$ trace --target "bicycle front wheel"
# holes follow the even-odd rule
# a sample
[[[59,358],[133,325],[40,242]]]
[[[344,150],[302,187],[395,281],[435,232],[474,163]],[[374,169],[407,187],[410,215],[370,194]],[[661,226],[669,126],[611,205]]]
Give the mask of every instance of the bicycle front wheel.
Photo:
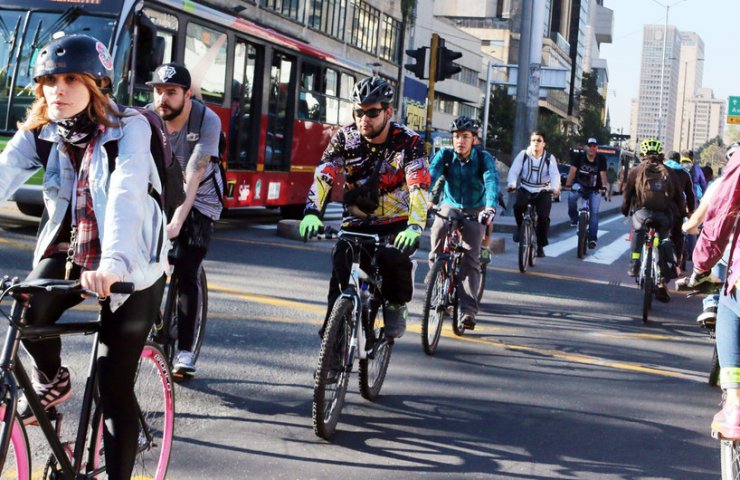
[[[312,411],[313,428],[316,435],[325,439],[329,439],[335,431],[347,391],[350,371],[351,367],[346,364],[349,358],[353,319],[353,300],[341,296],[335,303],[327,324],[322,342],[315,378]]]
[[[740,441],[734,440],[729,440],[721,439],[721,453],[720,457],[721,463],[721,476],[722,480],[737,480],[740,476]]]
[[[0,460],[0,479],[6,479],[31,480],[31,459],[27,434],[23,425],[16,416],[10,425],[11,430],[6,457]],[[0,407],[0,427],[5,428],[5,406]]]
[[[195,361],[197,361],[205,335],[208,309],[208,290],[206,274],[202,264],[201,265],[198,278],[198,306],[197,315],[195,320],[193,341],[192,348],[192,353]]]
[[[132,478],[151,478],[155,480],[164,480],[167,472],[174,433],[174,384],[170,369],[165,355],[156,344],[146,344],[141,355],[135,383],[135,392],[140,412],[138,447],[132,474]]]
[[[380,328],[374,326],[376,322],[376,318],[379,313],[382,315],[382,307],[376,306],[370,310],[369,324],[374,330],[375,338],[378,339],[366,358],[359,361],[359,387],[362,397],[373,402],[378,397],[386,375],[390,360],[393,342],[384,337],[380,339]]]
[[[649,309],[651,308],[652,299],[654,287],[654,280],[652,260],[652,249],[647,249],[647,252],[643,261],[645,261],[645,269],[643,283],[642,319],[644,323],[648,322]]]
[[[518,258],[519,269],[521,273],[525,273],[529,264],[529,260],[531,245],[531,226],[528,219],[525,219],[522,223],[520,227],[519,239]]]
[[[422,346],[425,353],[432,356],[436,351],[440,339],[443,322],[446,313],[445,296],[444,288],[446,277],[444,269],[446,262],[442,259],[438,259],[433,265],[426,291],[425,302],[423,309],[421,325],[421,334]]]
[[[587,249],[588,223],[588,214],[582,211],[578,218],[578,235],[577,252],[577,256],[580,260],[585,257]]]

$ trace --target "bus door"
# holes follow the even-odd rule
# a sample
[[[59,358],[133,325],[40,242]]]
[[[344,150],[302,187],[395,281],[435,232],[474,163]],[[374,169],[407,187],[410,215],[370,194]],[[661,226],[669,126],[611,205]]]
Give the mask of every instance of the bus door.
[[[267,127],[264,157],[264,171],[288,171],[290,167],[294,108],[295,72],[296,60],[279,51],[273,50],[269,75]]]
[[[233,76],[231,88],[230,123],[227,130],[229,139],[228,168],[233,169],[256,171],[258,154],[260,108],[261,76],[256,73],[263,71],[264,57],[264,49],[260,46],[238,38],[235,45],[233,67]]]

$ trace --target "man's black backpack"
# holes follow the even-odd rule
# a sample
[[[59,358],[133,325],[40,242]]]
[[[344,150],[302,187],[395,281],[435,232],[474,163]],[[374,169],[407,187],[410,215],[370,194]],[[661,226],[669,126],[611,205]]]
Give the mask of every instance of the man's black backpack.
[[[119,110],[126,108],[133,109],[142,114],[147,121],[151,129],[150,150],[156,165],[162,187],[162,196],[150,187],[150,193],[158,202],[169,219],[176,208],[185,201],[184,180],[182,170],[171,149],[162,119],[154,112],[145,108],[118,105]],[[38,156],[45,169],[53,143],[39,139],[40,128],[33,131]],[[115,168],[115,162],[118,156],[118,141],[109,141],[103,145],[107,153],[109,164],[109,172],[113,172]]]
[[[211,162],[215,164],[221,179],[221,188],[216,179],[216,168],[212,172],[209,176],[201,180],[200,186],[209,180],[213,181],[215,190],[222,205],[224,205],[223,194],[222,188],[227,187],[225,170],[221,162],[226,146],[226,138],[222,129],[219,136],[218,157],[211,157]],[[187,141],[194,145],[200,138],[200,134],[205,116],[207,107],[199,98],[192,98],[192,105],[188,125]]]

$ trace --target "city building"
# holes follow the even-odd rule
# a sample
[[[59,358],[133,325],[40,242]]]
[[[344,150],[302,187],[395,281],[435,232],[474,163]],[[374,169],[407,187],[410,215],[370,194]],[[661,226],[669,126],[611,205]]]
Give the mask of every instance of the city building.
[[[677,28],[671,25],[644,25],[643,30],[643,41],[638,96],[638,109],[636,139],[637,144],[644,138],[659,138],[668,148],[674,144],[675,124],[681,44],[681,37]]]
[[[678,151],[688,148],[694,148],[689,145],[689,126],[691,122],[690,116],[686,114],[687,102],[695,96],[703,84],[704,48],[704,43],[700,36],[693,32],[680,32],[681,44],[679,63],[679,72],[675,120],[675,132],[673,149]]]
[[[714,98],[712,89],[708,88],[700,88],[696,96],[687,100],[686,105],[686,138],[684,141],[686,148],[694,150],[711,140],[717,137],[723,138],[724,134],[727,104],[725,100]]]

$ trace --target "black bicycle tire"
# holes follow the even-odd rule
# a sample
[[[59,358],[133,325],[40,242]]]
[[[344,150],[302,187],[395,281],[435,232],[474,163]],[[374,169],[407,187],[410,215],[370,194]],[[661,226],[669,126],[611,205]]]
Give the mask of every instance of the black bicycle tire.
[[[461,325],[460,321],[459,308],[459,291],[460,285],[457,285],[455,289],[454,296],[452,300],[452,311],[451,320],[453,333],[457,336],[464,336],[465,328]]]
[[[530,241],[529,228],[529,219],[525,218],[522,223],[519,230],[518,264],[521,273],[525,273],[529,263],[529,245]]]
[[[367,400],[374,401],[379,395],[387,373],[392,352],[393,342],[382,338],[375,353],[375,358],[370,358],[360,359],[358,368],[359,386],[361,396]],[[380,312],[382,316],[382,305],[370,310],[369,325],[376,325],[376,316]],[[375,328],[376,339],[380,337],[380,328]],[[377,370],[375,375],[371,375],[371,371],[376,370],[373,366],[377,366]]]
[[[162,314],[162,327],[159,333],[160,337],[158,343],[161,347],[168,361],[171,369],[173,365],[176,353],[176,344],[177,340],[176,329],[176,318],[178,290],[178,277],[175,275],[171,275],[165,298],[165,305]]]
[[[716,343],[714,343],[713,348],[713,352],[709,376],[708,377],[708,384],[711,386],[717,386],[719,382],[720,368]]]
[[[477,294],[476,298],[478,303],[480,304],[483,295],[485,290],[486,284],[487,268],[485,265],[481,265],[480,270],[480,280]]]
[[[431,303],[433,299],[435,288],[439,286],[438,277],[442,277],[442,290],[444,283],[444,271],[445,259],[437,259],[431,268],[425,294],[425,302],[423,307],[421,325],[421,334],[422,348],[427,355],[432,355],[435,353],[439,343],[443,323],[446,312],[446,305],[437,306],[438,321],[430,342],[429,329],[430,317],[433,313]],[[444,291],[440,293],[444,298]]]
[[[529,228],[529,234],[528,259],[528,263],[529,267],[533,267],[536,265],[537,257],[537,252],[538,248],[536,232],[535,225],[534,221],[530,221]]]
[[[314,391],[312,407],[312,418],[314,433],[318,436],[328,440],[335,432],[347,391],[350,373],[346,366],[336,382],[337,392],[333,400],[333,404],[328,419],[324,403],[326,398],[326,376],[330,368],[331,356],[338,341],[337,337],[342,334],[346,343],[345,348],[349,349],[349,341],[351,337],[352,325],[353,300],[340,296],[335,303],[326,326],[321,346],[314,382]],[[346,361],[346,351],[341,357]]]
[[[578,233],[577,256],[580,260],[586,256],[588,228],[587,221],[585,212],[579,213],[578,222]]]
[[[721,453],[720,457],[721,469],[721,480],[736,480],[740,475],[740,440],[735,440],[721,439]]]
[[[205,335],[207,323],[208,309],[208,287],[206,273],[202,263],[199,272],[199,312],[200,316],[196,320],[196,324],[194,328],[194,332],[192,348],[193,360],[195,362],[197,361],[199,356]]]
[[[653,286],[652,259],[652,249],[649,248],[645,257],[643,260],[645,263],[645,272],[643,282],[642,320],[644,324],[648,322],[649,311],[651,307],[652,298],[654,285]]]

